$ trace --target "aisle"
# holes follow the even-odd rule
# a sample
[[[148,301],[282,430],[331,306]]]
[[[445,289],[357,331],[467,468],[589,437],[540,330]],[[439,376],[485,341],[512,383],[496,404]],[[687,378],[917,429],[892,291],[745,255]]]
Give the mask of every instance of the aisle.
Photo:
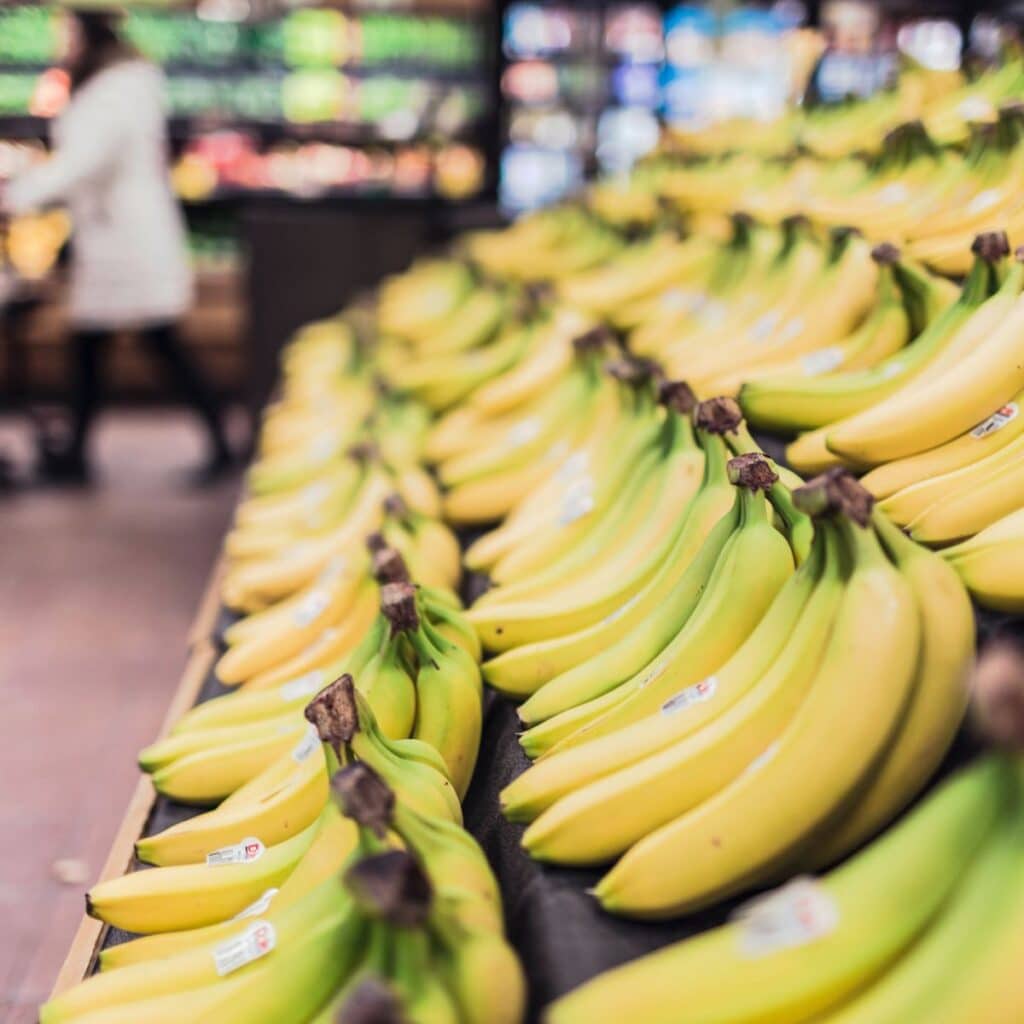
[[[82,914],[82,893],[100,869],[137,777],[134,755],[158,728],[185,658],[185,635],[235,500],[236,484],[232,480],[207,493],[182,491],[174,475],[199,458],[198,435],[183,415],[168,413],[121,413],[104,418],[97,438],[102,481],[93,491],[40,491],[0,501],[0,674],[5,712],[0,717],[0,742],[6,768],[0,780],[0,911],[5,923],[0,944],[0,1023],[34,1022],[38,1004],[48,993]],[[82,882],[63,886],[53,877],[53,862],[64,857],[84,862]],[[9,421],[0,420],[0,443],[18,439]]]

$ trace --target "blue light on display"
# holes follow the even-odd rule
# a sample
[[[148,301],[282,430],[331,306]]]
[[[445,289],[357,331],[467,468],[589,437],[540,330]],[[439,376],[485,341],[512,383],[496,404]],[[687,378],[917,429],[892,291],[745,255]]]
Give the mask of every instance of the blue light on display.
[[[660,103],[659,68],[653,65],[627,65],[616,67],[612,73],[612,93],[616,102],[625,106],[638,106],[656,110]]]
[[[584,179],[581,159],[571,152],[511,146],[501,156],[500,202],[506,209],[515,210],[527,209],[557,201],[579,187]]]

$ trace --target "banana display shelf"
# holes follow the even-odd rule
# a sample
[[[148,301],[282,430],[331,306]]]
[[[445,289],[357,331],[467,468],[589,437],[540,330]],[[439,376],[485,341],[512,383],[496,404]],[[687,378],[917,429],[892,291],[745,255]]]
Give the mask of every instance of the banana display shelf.
[[[588,891],[600,879],[601,871],[551,867],[531,860],[519,845],[525,826],[507,822],[499,810],[499,792],[530,765],[517,740],[520,725],[513,705],[490,690],[485,695],[481,756],[463,807],[465,826],[481,844],[498,878],[504,903],[508,936],[522,959],[530,990],[529,1022],[537,1021],[542,1007],[599,973],[724,922],[747,895],[672,922],[633,922],[605,914]],[[230,691],[214,677],[212,647],[222,646],[221,636],[236,616],[216,603],[216,572],[194,626],[191,642],[206,674],[196,692],[194,679],[191,685],[197,704]],[[92,943],[87,951],[73,951],[58,983],[58,989],[80,980],[83,973],[91,973],[98,951],[135,937],[114,927],[101,928],[88,917],[79,938],[92,925]],[[157,795],[140,834],[150,836],[196,814],[197,810]],[[976,609],[980,648],[996,635],[1024,634],[1024,619]],[[966,729],[959,736],[932,784],[972,757],[979,748]],[[463,582],[463,597],[467,604],[487,587],[486,578],[470,573]],[[783,463],[784,442],[761,434],[756,440],[771,457]],[[464,548],[482,531],[463,531],[459,536]],[[169,720],[175,719],[186,707],[172,708]]]

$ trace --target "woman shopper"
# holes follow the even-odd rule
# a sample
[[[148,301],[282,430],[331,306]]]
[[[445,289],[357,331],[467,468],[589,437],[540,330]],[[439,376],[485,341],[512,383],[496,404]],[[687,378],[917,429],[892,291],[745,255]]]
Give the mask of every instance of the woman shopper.
[[[88,440],[98,406],[103,355],[115,330],[133,328],[160,362],[176,388],[200,416],[209,440],[209,458],[196,475],[195,483],[212,482],[228,468],[232,461],[215,398],[181,344],[176,325],[192,303],[192,285],[183,220],[172,192],[168,172],[163,78],[159,69],[141,59],[119,38],[117,11],[100,0],[66,3],[66,65],[70,80],[70,101],[53,126],[54,153],[49,161],[14,180],[0,198],[0,208],[12,215],[63,202],[69,207],[73,223],[70,308],[74,370],[70,440],[62,444],[42,433],[40,440],[41,469],[47,476],[69,482],[85,482],[89,477]]]

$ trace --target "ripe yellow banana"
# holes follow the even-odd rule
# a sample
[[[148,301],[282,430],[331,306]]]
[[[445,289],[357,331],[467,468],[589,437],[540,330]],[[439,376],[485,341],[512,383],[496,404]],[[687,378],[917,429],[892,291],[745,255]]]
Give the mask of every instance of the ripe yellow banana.
[[[643,1020],[646,1024],[710,1024],[727,1020],[740,1024],[792,1024],[813,1019],[857,990],[895,960],[930,922],[984,843],[1007,800],[1007,768],[996,759],[987,759],[948,781],[905,820],[842,867],[819,880],[798,880],[752,903],[731,922],[602,975],[556,1002],[546,1013],[545,1024],[582,1024],[603,1019]]]
[[[841,525],[854,563],[827,648],[808,697],[789,726],[722,792],[635,845],[599,883],[595,891],[604,908],[631,916],[664,917],[706,904],[742,889],[751,875],[767,870],[829,819],[858,788],[886,748],[908,703],[919,647],[920,627],[912,593],[898,571],[889,564],[871,530],[843,519]],[[858,691],[861,713],[853,720],[847,710],[851,685]],[[816,771],[806,771],[812,757]]]
[[[980,604],[999,610],[1013,612],[1024,611],[1024,509],[1021,509],[988,526],[963,543],[943,550],[942,554],[956,570],[972,595]]]

